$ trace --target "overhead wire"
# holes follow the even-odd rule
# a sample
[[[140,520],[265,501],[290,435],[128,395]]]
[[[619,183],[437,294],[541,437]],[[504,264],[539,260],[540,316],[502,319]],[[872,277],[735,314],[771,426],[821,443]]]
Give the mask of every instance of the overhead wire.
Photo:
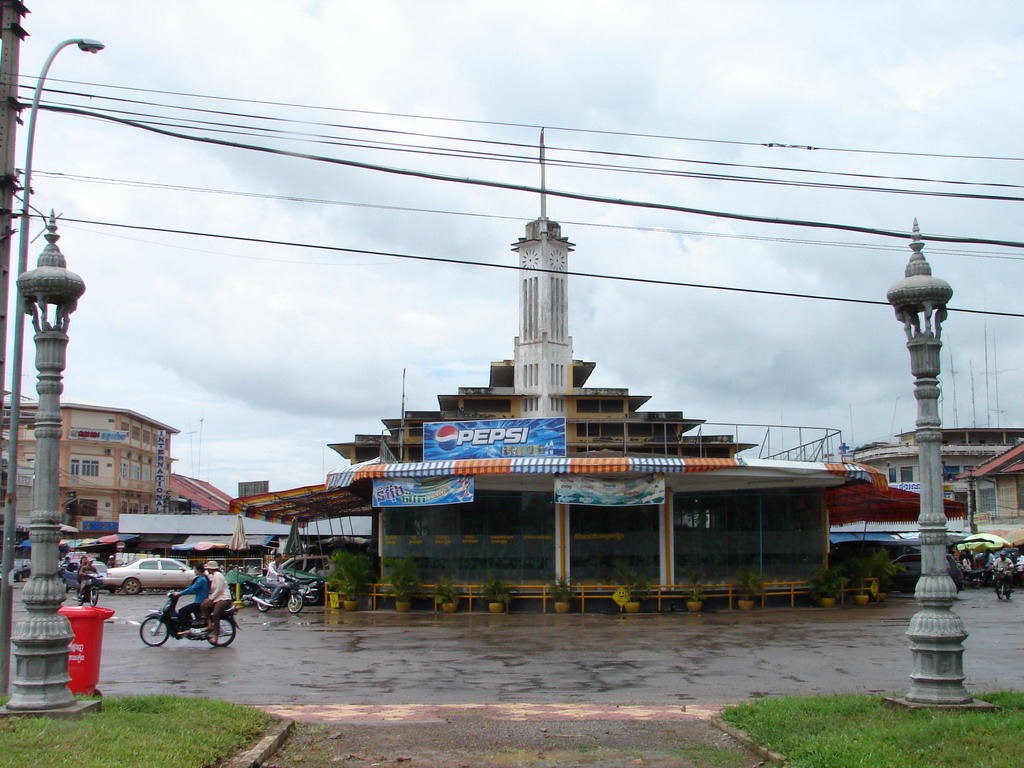
[[[507,270],[519,272],[524,269],[517,265],[438,256],[433,256],[354,248],[276,239],[150,226],[144,225],[62,217],[63,222],[131,230],[200,237],[221,240],[306,249],[320,251],[376,256],[423,262],[429,262]],[[877,306],[890,306],[886,301],[836,296],[696,283],[661,279],[568,270],[547,269],[531,267],[528,271],[543,274],[554,274],[621,282],[711,290],[778,297],[837,302]],[[968,314],[1002,317],[1024,318],[1024,313],[1020,313],[947,307],[947,311]]]
[[[738,213],[655,202],[603,196],[471,177],[461,177],[429,171],[394,167],[238,142],[231,142],[206,136],[194,136],[88,110],[50,105],[42,108],[55,112],[78,115],[94,119],[118,123],[161,135],[197,142],[360,169],[369,170],[407,177],[523,192],[604,204],[679,212],[725,219],[798,227],[831,229],[907,240],[908,232],[855,225]],[[1024,246],[1024,242],[983,238],[931,234],[923,238],[931,241],[1019,248]]]

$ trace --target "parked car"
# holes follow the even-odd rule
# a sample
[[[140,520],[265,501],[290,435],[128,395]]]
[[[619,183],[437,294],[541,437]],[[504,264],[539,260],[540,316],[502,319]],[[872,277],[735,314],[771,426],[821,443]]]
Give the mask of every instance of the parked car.
[[[911,552],[900,556],[894,559],[892,563],[903,566],[903,570],[893,575],[892,580],[892,588],[897,591],[910,593],[915,591],[917,583],[921,575],[921,562],[922,556],[920,552]],[[963,572],[952,555],[947,554],[946,558],[949,574],[955,583],[957,592],[962,590],[964,583]]]
[[[137,594],[144,589],[154,589],[169,590],[182,589],[189,586],[195,574],[183,561],[170,558],[155,557],[139,559],[128,565],[110,568],[103,580],[103,587],[113,592],[121,588],[126,594]]]

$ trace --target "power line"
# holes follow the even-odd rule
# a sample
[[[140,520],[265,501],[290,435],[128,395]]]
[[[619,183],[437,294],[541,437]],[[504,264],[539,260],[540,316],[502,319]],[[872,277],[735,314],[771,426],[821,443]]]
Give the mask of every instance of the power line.
[[[90,183],[148,189],[221,195],[311,204],[466,217],[515,222],[527,222],[532,220],[528,217],[431,208],[424,208],[323,199],[303,196],[220,189],[135,180],[87,176],[60,172],[34,171],[34,176]],[[676,235],[790,244],[892,252],[904,252],[904,246],[887,245],[830,240],[754,235],[661,227],[613,224],[567,219],[559,219],[565,225],[592,228],[659,233]],[[975,258],[1016,261],[1024,260],[1024,256],[978,251],[932,247],[928,253]]]
[[[151,226],[68,218],[61,218],[65,222],[114,228],[190,236],[249,243],[299,248],[338,253],[348,253],[409,260],[517,271],[521,271],[520,267],[515,265],[436,256],[429,256],[343,247],[255,237],[156,227]],[[890,306],[886,301],[736,287],[586,272],[571,270],[566,271],[531,268],[530,272],[545,273],[632,283],[711,290],[779,297],[848,303],[876,306]],[[1003,317],[1024,318],[1024,313],[1016,313],[949,307],[948,312]]]
[[[247,104],[305,109],[315,111],[355,114],[455,123],[460,124],[520,128],[538,131],[542,129],[572,133],[675,141],[777,149],[796,149],[804,151],[865,154],[888,156],[993,161],[1022,162],[1024,157],[918,152],[820,146],[772,141],[753,141],[718,139],[633,132],[590,129],[514,122],[418,115],[414,114],[303,104],[299,103],[229,97],[158,89],[151,89],[51,78],[47,82],[59,82],[118,90]]]
[[[642,201],[558,190],[469,177],[459,177],[426,171],[399,168],[236,142],[202,136],[192,136],[124,119],[80,109],[49,106],[48,110],[118,123],[161,135],[209,144],[386,173],[394,175],[538,194],[544,193],[550,196],[604,204],[670,211],[717,218],[796,227],[831,229],[908,240],[908,233],[863,226],[735,213],[646,201]],[[1021,248],[1024,242],[931,234],[922,238],[929,241]]]

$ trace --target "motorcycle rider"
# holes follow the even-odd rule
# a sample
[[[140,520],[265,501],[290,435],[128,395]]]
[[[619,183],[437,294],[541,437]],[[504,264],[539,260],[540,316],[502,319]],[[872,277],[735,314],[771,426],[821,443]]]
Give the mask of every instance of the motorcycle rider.
[[[1003,593],[1001,590],[1001,585],[1005,590],[1006,599],[1010,599],[1010,593],[1012,589],[1012,574],[1013,564],[1011,560],[1005,553],[1001,551],[992,562],[991,568],[993,572],[997,597],[1003,600]]]
[[[284,586],[283,574],[281,569],[283,561],[283,554],[277,553],[268,565],[266,569],[265,580],[267,586],[273,588],[268,599],[272,605],[277,605]]]
[[[178,628],[175,634],[179,637],[187,634],[195,618],[200,614],[203,601],[208,597],[210,589],[210,583],[205,571],[205,566],[198,562],[193,565],[196,575],[189,587],[179,592],[171,592],[172,596],[177,597],[189,594],[194,596],[193,602],[178,611]]]
[[[96,589],[99,579],[99,573],[90,558],[84,557],[81,562],[78,571],[78,596],[79,602],[84,602],[88,601],[91,590]]]

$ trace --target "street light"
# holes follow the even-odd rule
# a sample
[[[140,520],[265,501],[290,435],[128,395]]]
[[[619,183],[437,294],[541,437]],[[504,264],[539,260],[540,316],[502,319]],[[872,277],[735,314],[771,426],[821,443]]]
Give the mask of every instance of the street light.
[[[13,605],[8,573],[13,563],[13,547],[16,529],[17,497],[18,437],[20,425],[21,383],[23,359],[24,322],[23,299],[19,292],[17,298],[12,359],[10,414],[8,427],[7,474],[5,494],[0,597],[0,693],[6,691],[10,680],[10,655]],[[17,274],[22,275],[27,270],[29,238],[32,163],[36,122],[43,87],[51,65],[60,51],[73,45],[88,53],[97,53],[105,47],[101,41],[83,38],[64,40],[53,48],[45,61],[36,84],[28,119],[20,219]],[[57,543],[55,538],[51,547],[49,541],[42,546],[47,552],[32,550],[33,573],[38,565],[42,570],[40,576],[45,582],[50,575],[56,579]],[[25,708],[51,709],[64,706],[69,695],[64,688],[64,693],[49,691],[43,695],[20,699],[21,704],[26,704],[30,698],[34,706]],[[58,600],[46,599],[47,609],[69,634],[68,621],[54,612],[63,598],[63,589]],[[18,703],[13,693],[7,709]],[[27,597],[32,594],[27,585],[23,593]],[[52,549],[49,562],[42,557]],[[67,653],[66,644],[63,653],[65,666]],[[34,535],[30,532],[30,540],[36,544]]]
[[[938,405],[941,339],[941,326],[947,315],[946,305],[954,292],[947,282],[932,276],[931,268],[922,252],[924,247],[916,219],[913,225],[912,255],[905,270],[905,279],[892,286],[887,293],[887,299],[905,328],[918,408],[915,437],[918,448],[920,491],[919,525],[922,557],[921,574],[914,594],[922,608],[912,617],[907,631],[913,656],[912,684],[904,699],[911,704],[948,705],[970,704],[972,700],[964,686],[963,641],[968,636],[960,617],[950,609],[957,591],[949,575],[946,557],[946,520],[943,503],[941,450],[942,436]]]

